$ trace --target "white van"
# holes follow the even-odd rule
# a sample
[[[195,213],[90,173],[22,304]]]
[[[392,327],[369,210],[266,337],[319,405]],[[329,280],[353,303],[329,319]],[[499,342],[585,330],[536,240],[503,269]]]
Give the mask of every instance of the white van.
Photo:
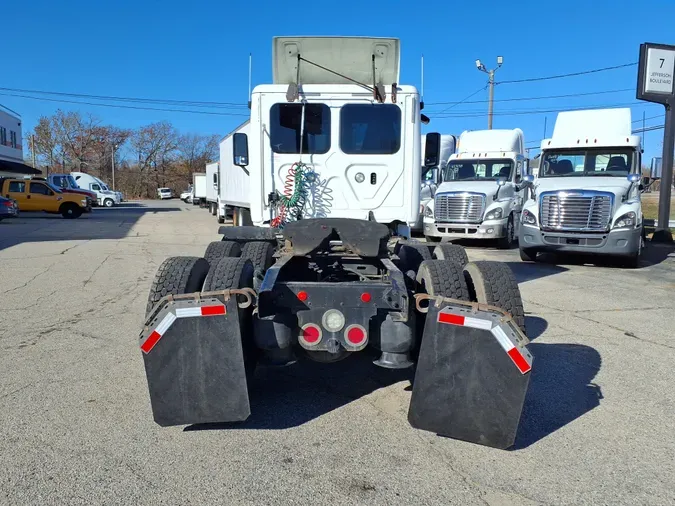
[[[120,193],[111,191],[105,183],[99,179],[89,174],[81,172],[71,172],[71,174],[80,188],[93,191],[97,194],[98,203],[100,206],[109,207],[120,204],[122,199]]]

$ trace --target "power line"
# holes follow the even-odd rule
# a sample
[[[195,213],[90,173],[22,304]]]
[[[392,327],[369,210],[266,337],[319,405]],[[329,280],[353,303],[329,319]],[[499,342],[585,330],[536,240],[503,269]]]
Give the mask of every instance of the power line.
[[[110,104],[74,101],[63,99],[54,99],[43,97],[37,97],[25,95],[0,92],[0,95],[10,96],[28,99],[62,103],[66,103],[115,108],[119,108],[139,110],[144,110],[168,112],[177,112],[206,115],[229,116],[234,116],[249,117],[249,114],[226,113],[226,112],[199,111],[182,109],[156,108],[133,106],[118,104]]]
[[[530,82],[557,79],[577,76],[590,74],[613,70],[637,65],[637,62],[633,62],[625,64],[578,72],[542,77],[530,78],[514,80],[501,81],[495,84],[508,84]]]
[[[468,99],[483,91],[487,88],[487,85],[486,85],[471,94],[466,97],[462,100],[453,104],[436,114],[440,114],[445,112],[459,104],[466,102]]]
[[[640,102],[636,103],[632,102],[628,103],[602,104],[582,106],[571,106],[567,108],[549,109],[508,110],[494,113],[496,115],[505,116],[531,114],[542,114],[562,112],[590,109],[608,108],[615,107],[648,107],[660,105],[660,104]],[[440,116],[439,113],[429,115],[433,119],[465,118],[482,117],[487,116],[486,112],[466,110]]]
[[[216,102],[184,100],[162,99],[111,96],[71,93],[39,90],[31,90],[0,87],[1,91],[17,93],[22,93],[79,98],[114,101],[157,104],[164,104],[180,106],[188,106],[218,108],[246,108],[247,104],[224,102]]]
[[[575,97],[608,94],[630,91],[635,91],[634,87],[622,89],[601,91],[581,93],[558,95],[531,97],[524,97],[501,99],[493,100],[497,102],[532,101],[537,100],[541,100],[563,98],[573,98]],[[461,103],[472,104],[485,103],[489,100],[465,101],[461,102],[436,102],[426,104],[428,105],[436,105],[457,104]]]

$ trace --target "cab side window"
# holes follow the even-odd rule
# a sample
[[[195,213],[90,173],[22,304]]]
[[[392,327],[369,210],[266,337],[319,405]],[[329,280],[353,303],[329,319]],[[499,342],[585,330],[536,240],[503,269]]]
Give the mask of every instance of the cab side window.
[[[97,184],[91,184],[91,189],[94,191],[101,191],[101,187]]]
[[[25,193],[26,187],[26,183],[24,182],[13,181],[9,183],[9,187],[8,191],[11,193]]]
[[[39,183],[31,183],[30,186],[30,193],[33,194],[37,194],[49,196],[54,194],[53,193],[46,185]]]

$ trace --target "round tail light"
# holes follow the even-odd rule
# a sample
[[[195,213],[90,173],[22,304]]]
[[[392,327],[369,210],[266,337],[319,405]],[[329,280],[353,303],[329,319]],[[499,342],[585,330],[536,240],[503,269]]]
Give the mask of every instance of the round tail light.
[[[345,339],[349,345],[354,346],[360,346],[364,344],[367,340],[367,334],[365,328],[360,325],[351,325],[346,328],[345,333]]]

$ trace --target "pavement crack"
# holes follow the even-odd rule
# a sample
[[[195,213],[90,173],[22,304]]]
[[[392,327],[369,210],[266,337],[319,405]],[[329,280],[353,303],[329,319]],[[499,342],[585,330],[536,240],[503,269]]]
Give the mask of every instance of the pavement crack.
[[[103,259],[101,263],[97,266],[89,277],[84,281],[83,285],[86,286],[91,281],[93,277],[101,268],[108,260],[112,255],[112,253],[110,253]]]
[[[647,343],[666,348],[675,350],[675,346],[670,345],[654,341],[644,338],[640,337],[629,331],[625,329],[603,322],[599,321],[580,315],[575,312],[572,315],[580,319],[608,327],[614,330],[621,332],[626,336]]]
[[[13,288],[2,292],[3,295],[11,293],[26,287],[42,275],[47,273],[54,266],[52,265],[51,265],[46,268],[35,275],[23,284],[19,286]]]
[[[90,239],[80,243],[76,244],[65,249],[60,252],[59,255],[63,255],[69,251],[82,245],[91,242],[91,239]]]

